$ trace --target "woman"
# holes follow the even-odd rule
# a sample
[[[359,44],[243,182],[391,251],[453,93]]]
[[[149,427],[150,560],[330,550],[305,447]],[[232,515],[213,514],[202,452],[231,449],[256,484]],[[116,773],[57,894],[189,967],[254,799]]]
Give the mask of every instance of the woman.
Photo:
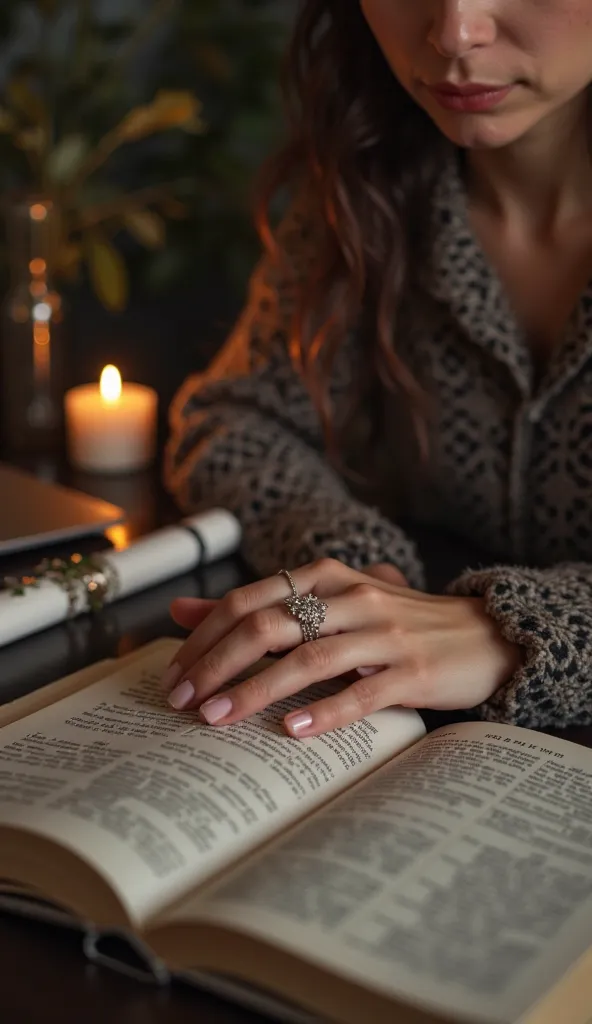
[[[285,717],[288,734],[302,738],[347,724],[385,705],[476,710],[486,719],[539,727],[592,723],[592,176],[589,97],[592,78],[592,0],[306,0],[299,15],[290,60],[291,140],[272,166],[266,197],[288,185],[294,202],[274,244],[253,278],[250,303],[229,343],[207,376],[188,381],[174,404],[167,474],[170,487],[187,509],[219,502],[235,511],[245,527],[244,555],[265,579],[231,594],[219,604],[178,602],[173,613],[194,631],[164,678],[174,708],[200,707],[205,720],[218,726],[234,722],[314,682],[350,672],[351,685]],[[415,549],[394,520],[404,517],[453,529],[494,552],[495,568],[465,572],[442,597],[422,594],[422,570]],[[219,688],[269,650],[287,652],[271,666],[222,694]],[[309,601],[285,608],[291,590]]]

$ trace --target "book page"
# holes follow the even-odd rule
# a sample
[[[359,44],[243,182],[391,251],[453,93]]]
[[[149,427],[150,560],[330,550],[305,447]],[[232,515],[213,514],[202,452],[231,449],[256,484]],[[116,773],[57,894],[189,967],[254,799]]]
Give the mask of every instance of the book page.
[[[0,704],[0,729],[53,704],[88,686],[94,682],[98,682],[124,667],[150,654],[155,654],[160,650],[165,650],[171,656],[179,642],[170,638],[162,638],[116,658],[109,658],[89,665],[51,683],[6,703]]]
[[[168,707],[158,682],[179,644],[171,642],[94,685],[0,730],[0,826],[23,827],[79,853],[105,878],[120,898],[132,922],[139,925],[149,915],[335,795],[424,734],[424,725],[417,713],[387,709],[351,727],[312,740],[300,741],[287,737],[280,723],[286,712],[328,692],[333,683],[280,702],[246,722],[217,730],[201,724],[196,713],[178,713]],[[8,873],[3,865],[0,839],[0,878]]]
[[[547,990],[592,943],[592,755],[584,748],[513,727],[470,723],[439,730],[369,778],[203,894],[203,901],[179,907],[162,928],[155,948],[166,948],[166,930],[190,920],[209,921],[257,937],[380,993],[463,1019],[513,1022]]]

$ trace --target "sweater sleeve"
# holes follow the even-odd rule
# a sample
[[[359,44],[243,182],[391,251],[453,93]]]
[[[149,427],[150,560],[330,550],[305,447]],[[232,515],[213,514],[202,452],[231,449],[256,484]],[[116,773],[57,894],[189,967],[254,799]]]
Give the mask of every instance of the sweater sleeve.
[[[510,682],[477,710],[481,717],[492,722],[506,722],[529,728],[558,728],[592,723],[592,564],[566,563],[542,570],[511,567],[500,567],[465,573],[449,587],[449,592],[459,596],[484,596],[487,611],[498,623],[506,639],[524,646],[526,656],[523,665]]]
[[[185,512],[220,504],[235,513],[243,527],[242,555],[258,575],[263,576],[325,556],[336,558],[357,569],[379,561],[390,562],[402,570],[413,587],[423,586],[423,572],[413,544],[399,528],[375,509],[354,498],[342,478],[324,457],[322,432],[318,415],[290,355],[290,335],[297,291],[311,264],[311,250],[304,218],[295,210],[283,224],[279,239],[284,258],[280,263],[265,256],[252,277],[248,302],[233,333],[206,374],[189,377],[171,404],[171,431],[165,459],[165,483]],[[335,361],[329,388],[335,421],[339,422],[355,372],[355,339],[351,336]]]

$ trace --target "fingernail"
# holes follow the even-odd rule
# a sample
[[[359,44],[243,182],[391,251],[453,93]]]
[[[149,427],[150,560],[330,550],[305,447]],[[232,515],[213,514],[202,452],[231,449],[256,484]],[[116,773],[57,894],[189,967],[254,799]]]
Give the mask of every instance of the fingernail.
[[[168,692],[172,691],[179,681],[183,671],[181,665],[175,661],[167,669],[161,679],[161,685],[164,690]]]
[[[301,735],[303,731],[311,726],[313,721],[312,716],[309,712],[302,711],[288,715],[285,719],[285,725],[290,732],[296,735]]]
[[[200,713],[205,719],[208,724],[213,725],[217,723],[229,715],[232,710],[232,701],[227,696],[213,698],[204,703],[200,708]]]
[[[195,690],[192,683],[187,680],[177,686],[168,697],[169,704],[176,710],[183,710],[191,704],[195,697]]]

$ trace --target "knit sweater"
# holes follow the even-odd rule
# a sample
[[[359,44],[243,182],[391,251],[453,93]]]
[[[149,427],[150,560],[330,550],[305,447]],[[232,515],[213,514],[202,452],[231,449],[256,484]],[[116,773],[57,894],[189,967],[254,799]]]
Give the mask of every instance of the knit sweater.
[[[384,560],[400,567],[414,587],[423,588],[424,574],[415,546],[396,523],[402,519],[460,532],[466,540],[492,552],[492,568],[466,572],[448,587],[452,595],[481,596],[505,637],[526,649],[523,665],[507,685],[476,710],[483,719],[540,728],[592,724],[592,282],[582,297],[542,377],[538,378],[530,349],[501,285],[471,229],[464,184],[455,165],[444,171],[433,196],[434,246],[427,301],[409,309],[396,338],[397,350],[430,398],[429,458],[421,463],[406,403],[384,392],[381,443],[371,452],[381,486],[373,497],[357,494],[348,476],[335,469],[325,456],[320,419],[289,353],[289,342],[296,291],[314,259],[314,233],[306,216],[296,208],[286,220],[279,236],[285,257],[281,264],[264,257],[253,275],[248,303],[231,337],[207,373],[188,379],[173,402],[166,465],[166,482],[182,507],[190,511],[216,503],[230,508],[244,525],[243,555],[259,575],[266,575],[328,555],[359,569]],[[343,345],[331,369],[330,394],[336,431],[347,420],[352,386],[370,357],[364,332],[354,329]]]

